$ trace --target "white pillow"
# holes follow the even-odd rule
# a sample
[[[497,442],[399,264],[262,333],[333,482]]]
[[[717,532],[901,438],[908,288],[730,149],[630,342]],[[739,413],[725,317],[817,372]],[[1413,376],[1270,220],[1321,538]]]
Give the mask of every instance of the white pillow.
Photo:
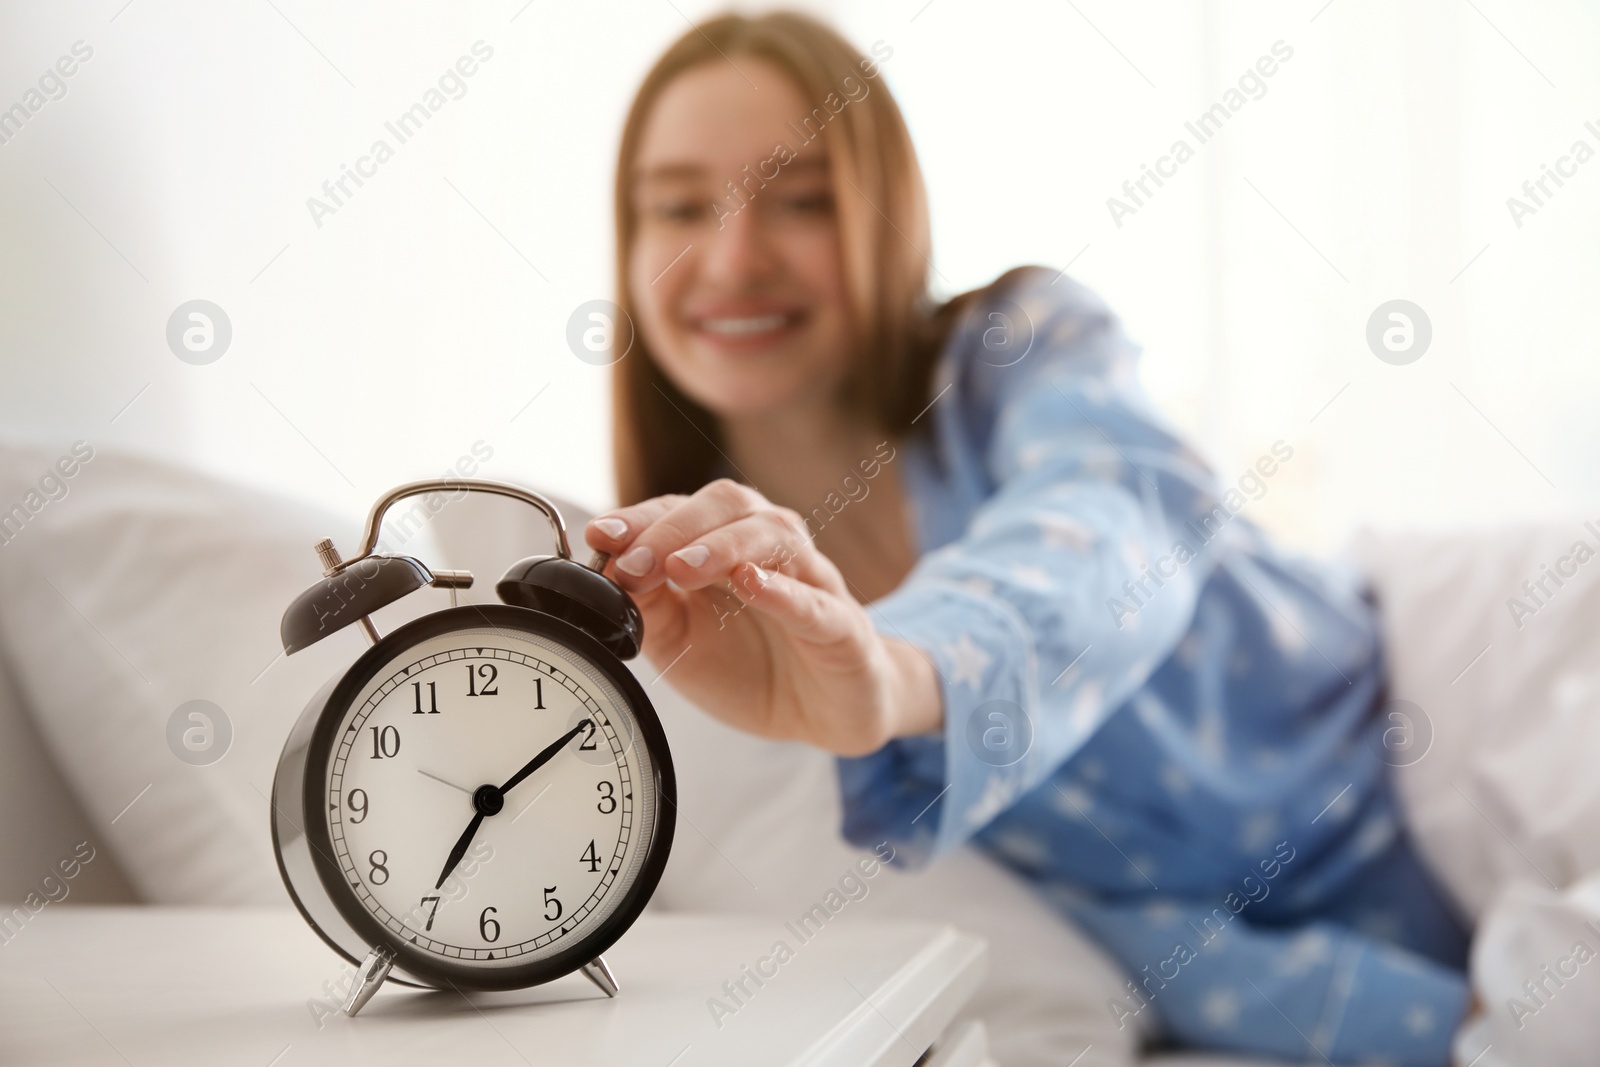
[[[1492,902],[1471,953],[1475,990],[1483,1010],[1457,1037],[1454,1050],[1458,1063],[1471,1063],[1478,1067],[1516,1067],[1537,1063],[1541,1067],[1587,1067],[1595,1062],[1595,1049],[1600,1046],[1600,1019],[1594,1011],[1594,971],[1600,968],[1595,951],[1600,943],[1600,875],[1591,875],[1560,894],[1532,881],[1514,881]]]
[[[0,657],[0,779],[0,902],[28,903],[29,898],[57,902],[118,903],[132,901],[132,890],[112,853],[99,840],[34,727]],[[87,841],[92,859],[86,864],[75,861],[79,845]],[[62,878],[70,870],[72,878]]]
[[[54,450],[0,445],[0,508],[22,504],[0,547],[0,662],[12,663],[19,692],[48,749],[86,811],[91,827],[125,868],[140,900],[169,904],[280,904],[288,901],[271,851],[267,799],[283,741],[308,700],[326,680],[349,666],[367,643],[353,626],[291,657],[282,657],[278,621],[291,600],[321,576],[312,544],[327,535],[347,554],[356,548],[366,509],[336,519],[305,505],[226,484],[191,470],[80,446]],[[551,531],[531,510],[478,510],[473,496],[431,515],[402,504],[396,516],[420,518],[387,528],[385,545],[439,566],[473,565],[480,581],[461,601],[494,601],[494,582],[517,557],[552,551]],[[192,699],[220,706],[233,734],[223,758],[198,767],[178,759],[168,741],[169,719]],[[373,616],[382,631],[449,603],[445,592],[422,590]],[[475,533],[463,551],[441,560],[434,525]]]
[[[1391,696],[1420,706],[1432,736],[1425,756],[1396,751],[1394,771],[1409,827],[1430,865],[1470,915],[1479,916],[1503,886],[1520,879],[1566,887],[1600,865],[1600,776],[1594,772],[1600,752],[1600,535],[1577,519],[1458,534],[1432,535],[1361,532],[1350,548],[1375,580],[1391,668]],[[1588,549],[1580,564],[1573,549],[1580,540]],[[1571,575],[1552,579],[1548,569],[1559,567]],[[1544,593],[1523,588],[1543,578]]]
[[[282,740],[312,692],[359,651],[363,639],[344,632],[286,661],[280,654],[277,622],[290,599],[320,576],[311,543],[329,533],[353,544],[355,522],[336,522],[299,505],[247,492],[194,473],[139,459],[100,453],[77,463],[73,475],[44,482],[61,497],[51,501],[39,483],[72,449],[0,448],[0,507],[38,505],[0,547],[0,646],[43,742],[86,812],[97,842],[107,844],[143,901],[171,904],[279,904],[287,901],[271,852],[267,801]],[[208,700],[221,708],[232,728],[231,745],[219,761],[201,767],[181,761],[167,742],[169,718],[190,700]]]

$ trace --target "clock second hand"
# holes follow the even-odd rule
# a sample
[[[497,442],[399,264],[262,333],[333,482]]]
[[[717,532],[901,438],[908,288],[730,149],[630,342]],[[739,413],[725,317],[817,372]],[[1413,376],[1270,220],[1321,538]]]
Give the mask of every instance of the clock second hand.
[[[472,790],[462,787],[439,776],[417,767],[418,772],[424,776],[463,792],[470,796],[472,795]]]
[[[504,784],[498,787],[486,785],[472,793],[477,810],[473,818],[452,849],[435,887],[439,889],[464,855],[484,817],[498,813],[503,807],[504,795],[552,758],[587,726],[591,725],[590,720],[584,719],[536,755]]]

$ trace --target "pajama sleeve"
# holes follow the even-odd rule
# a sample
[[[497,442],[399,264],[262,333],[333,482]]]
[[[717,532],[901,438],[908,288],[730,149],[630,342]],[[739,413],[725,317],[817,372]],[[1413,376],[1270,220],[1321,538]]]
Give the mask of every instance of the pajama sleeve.
[[[1100,298],[1068,279],[1031,269],[1006,276],[954,329],[936,370],[932,408],[932,451],[948,476],[980,487],[983,499],[961,537],[923,555],[900,587],[867,607],[878,633],[914,644],[935,664],[943,707],[942,733],[896,739],[870,755],[837,760],[846,839],[869,848],[887,840],[896,850],[896,864],[919,866],[970,837],[1069,758],[1169,655],[1188,628],[1215,554],[1236,528],[1216,522],[1219,493],[1212,470],[1163,425],[1134,377],[1138,351]]]

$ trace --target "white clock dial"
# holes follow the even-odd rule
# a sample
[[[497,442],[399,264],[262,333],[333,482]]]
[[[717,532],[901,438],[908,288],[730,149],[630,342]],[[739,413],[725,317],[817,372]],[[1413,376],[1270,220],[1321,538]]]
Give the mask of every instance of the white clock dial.
[[[650,850],[656,803],[654,769],[626,700],[603,672],[554,641],[534,634],[485,626],[428,639],[395,656],[359,693],[340,725],[324,789],[335,860],[366,911],[393,932],[427,953],[486,967],[522,965],[557,953],[595,929],[620,904]],[[542,764],[501,792],[531,760],[571,732],[572,736]],[[447,861],[476,818],[477,824],[458,862],[446,873]]]

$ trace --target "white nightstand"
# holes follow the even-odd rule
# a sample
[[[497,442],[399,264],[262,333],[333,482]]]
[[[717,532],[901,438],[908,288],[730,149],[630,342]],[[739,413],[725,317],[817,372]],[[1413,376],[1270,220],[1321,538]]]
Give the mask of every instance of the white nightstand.
[[[669,1067],[782,1065],[989,1066],[982,1025],[946,1029],[983,977],[984,942],[945,925],[898,923],[819,932],[802,945],[779,919],[646,914],[606,955],[622,991],[609,1000],[578,974],[526,991],[465,996],[386,986],[354,1020],[337,1013],[338,991],[351,971],[290,910],[107,908],[50,905],[0,948],[0,1066],[119,1064],[165,1067],[355,1065]],[[758,987],[744,975],[782,939],[794,954]],[[722,985],[743,978],[746,992],[734,999]]]

